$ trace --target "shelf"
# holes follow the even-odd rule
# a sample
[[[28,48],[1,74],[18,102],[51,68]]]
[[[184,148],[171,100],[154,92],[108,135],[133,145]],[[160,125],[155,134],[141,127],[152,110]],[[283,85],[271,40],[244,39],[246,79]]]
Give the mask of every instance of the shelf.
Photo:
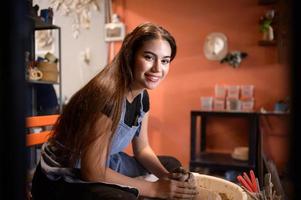
[[[255,166],[248,165],[248,161],[242,161],[231,158],[231,154],[221,153],[215,153],[205,152],[200,154],[200,156],[197,156],[195,160],[190,160],[190,164],[193,169],[194,166],[209,167],[212,169],[219,170],[223,170],[227,169],[232,170],[247,170],[251,168],[255,169]]]
[[[273,115],[277,116],[286,115],[290,115],[290,112],[277,112],[273,111],[261,112],[243,112],[225,111],[205,111],[199,110],[201,111],[195,110],[190,112],[192,113],[190,114],[194,115],[211,116],[221,116],[230,115],[234,117],[248,116],[253,115],[259,115],[257,116],[264,115]]]
[[[39,30],[54,29],[58,29],[61,28],[57,26],[52,24],[48,24],[43,21],[39,18],[38,17],[28,16],[29,19],[33,20],[34,24],[34,26],[35,30]]]
[[[266,116],[289,116],[290,114],[290,112],[275,112],[271,111],[273,112],[264,112],[258,113],[259,115]]]
[[[59,27],[54,25],[48,24],[47,24],[43,22],[44,23],[36,24],[35,23],[35,28],[36,30],[40,30],[55,29],[59,29]]]
[[[278,1],[276,0],[258,0],[258,4],[261,5],[267,5],[274,4]]]
[[[270,41],[266,40],[260,40],[259,42],[258,40],[258,45],[261,46],[276,46],[277,42],[274,40]]]
[[[232,115],[230,116],[237,117],[235,116],[239,117],[244,116],[249,117],[251,115],[255,115],[258,113],[256,112],[240,112],[234,111],[236,112],[232,111],[205,111],[199,110],[201,111],[191,111],[191,114],[194,115],[211,116],[227,116]]]
[[[37,84],[59,84],[59,82],[47,81],[42,81],[36,80],[38,81],[32,80],[27,80],[28,83]]]

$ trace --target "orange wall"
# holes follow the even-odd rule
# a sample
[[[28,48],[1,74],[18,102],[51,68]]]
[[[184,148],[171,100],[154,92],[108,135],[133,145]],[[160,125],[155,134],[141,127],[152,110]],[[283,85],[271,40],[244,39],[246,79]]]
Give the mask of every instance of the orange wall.
[[[149,128],[150,143],[157,154],[166,154],[175,156],[183,162],[184,166],[188,167],[190,144],[190,111],[200,109],[200,96],[213,95],[213,88],[216,83],[231,84],[255,84],[256,109],[262,106],[272,110],[274,102],[288,95],[289,86],[287,78],[288,70],[286,66],[277,63],[278,56],[276,47],[263,47],[256,45],[260,37],[258,24],[259,18],[269,7],[258,5],[256,0],[230,0],[226,1],[214,0],[207,1],[193,0],[154,0],[150,1],[132,0],[114,0],[114,10],[120,14],[127,27],[127,31],[131,31],[136,25],[146,21],[150,21],[162,25],[172,33],[177,41],[178,53],[171,65],[169,76],[156,90],[150,91],[151,105]],[[242,50],[249,54],[238,69],[234,69],[226,64],[220,64],[216,61],[210,61],[205,58],[203,52],[203,46],[206,35],[215,31],[224,33],[228,38],[229,50]],[[245,128],[233,127],[219,127],[215,125],[209,136],[214,142],[208,141],[210,148],[228,151],[238,145],[246,144],[246,137],[236,132],[246,132]]]

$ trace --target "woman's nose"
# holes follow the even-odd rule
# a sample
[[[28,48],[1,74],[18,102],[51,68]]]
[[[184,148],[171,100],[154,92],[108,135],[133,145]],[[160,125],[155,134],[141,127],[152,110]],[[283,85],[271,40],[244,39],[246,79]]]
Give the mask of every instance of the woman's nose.
[[[153,63],[152,70],[154,72],[160,72],[162,69],[161,62],[157,60]]]

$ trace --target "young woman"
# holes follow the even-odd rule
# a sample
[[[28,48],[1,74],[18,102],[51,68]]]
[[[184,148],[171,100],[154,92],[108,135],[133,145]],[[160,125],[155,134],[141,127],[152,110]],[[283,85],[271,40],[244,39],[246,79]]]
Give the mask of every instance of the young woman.
[[[143,23],[127,35],[117,56],[98,74],[71,98],[60,117],[56,126],[53,137],[43,145],[41,160],[34,177],[32,193],[34,199],[47,199],[50,194],[52,199],[70,198],[73,194],[75,199],[85,198],[112,199],[136,199],[135,188],[139,191],[141,196],[166,199],[192,199],[196,193],[196,186],[189,181],[173,180],[170,171],[180,166],[176,160],[159,158],[155,155],[149,144],[147,132],[149,112],[149,100],[147,89],[155,89],[168,74],[170,63],[176,55],[176,44],[174,38],[163,28],[151,23]],[[148,173],[156,175],[159,179],[153,183],[137,177]],[[121,151],[131,142],[135,156],[131,157]],[[131,188],[123,187],[125,184]],[[176,163],[169,167],[170,163]]]

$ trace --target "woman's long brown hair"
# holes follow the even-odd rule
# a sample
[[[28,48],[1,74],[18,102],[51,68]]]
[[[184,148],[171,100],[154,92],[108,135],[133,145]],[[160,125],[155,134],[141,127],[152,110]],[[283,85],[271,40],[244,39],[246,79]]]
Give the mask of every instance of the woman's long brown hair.
[[[70,157],[70,167],[74,166],[75,162],[80,158],[80,153],[85,151],[94,140],[101,138],[101,145],[99,148],[101,165],[105,168],[106,161],[110,150],[110,146],[114,133],[117,128],[120,118],[122,110],[122,106],[126,93],[130,88],[131,83],[134,81],[133,76],[133,65],[136,52],[141,48],[144,42],[153,39],[162,39],[168,41],[172,51],[171,56],[171,60],[176,56],[176,44],[174,39],[167,30],[161,27],[151,23],[144,23],[135,28],[132,32],[127,35],[124,40],[120,50],[111,63],[110,63],[99,73],[82,88],[74,94],[64,109],[55,128],[53,137],[49,141],[57,141],[65,146],[70,151],[74,153]]]

